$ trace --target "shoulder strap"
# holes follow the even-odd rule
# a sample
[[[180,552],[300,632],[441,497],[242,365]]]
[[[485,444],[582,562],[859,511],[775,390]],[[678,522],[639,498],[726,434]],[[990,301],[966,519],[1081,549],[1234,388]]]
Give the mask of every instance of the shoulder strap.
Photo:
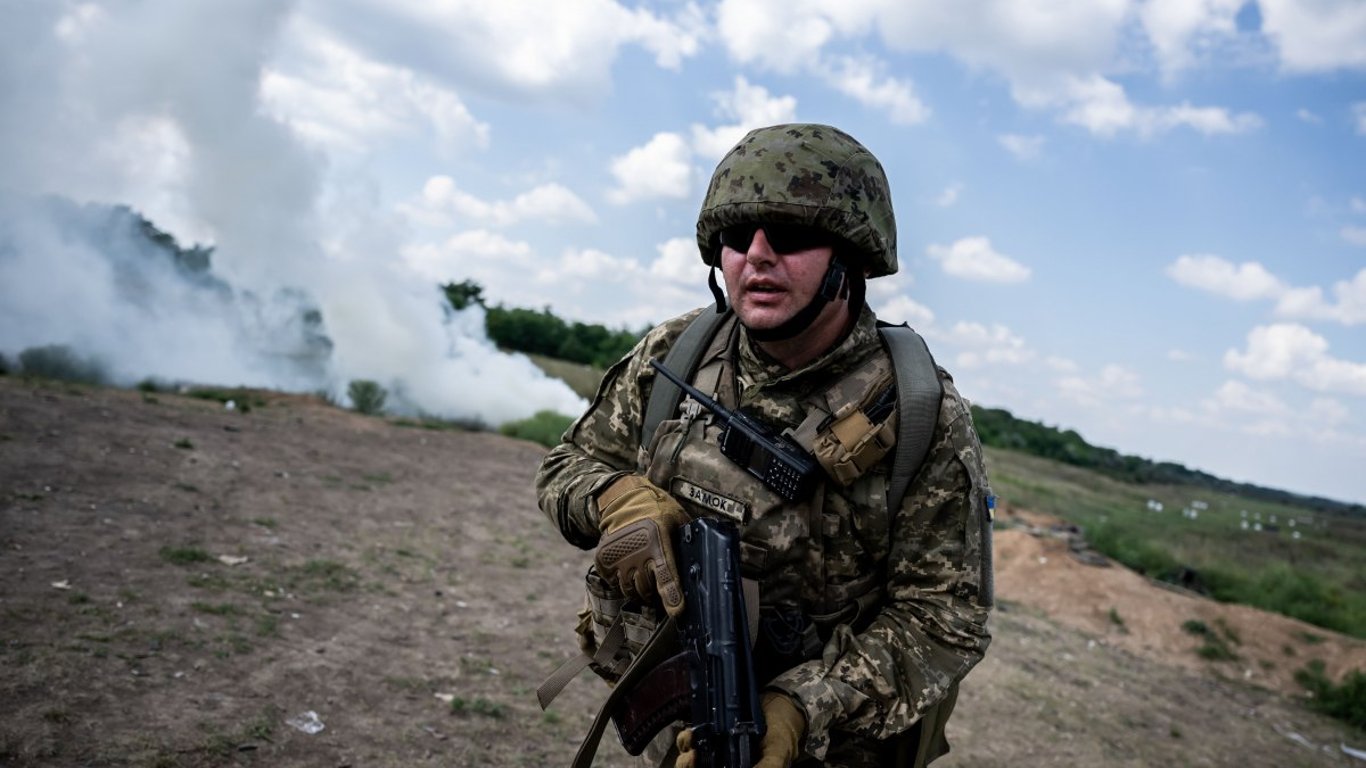
[[[898,433],[887,498],[889,510],[898,509],[929,449],[938,418],[943,391],[934,360],[922,337],[907,325],[898,325],[880,325],[881,336],[892,358],[895,371],[898,402]]]
[[[701,356],[723,321],[729,316],[730,311],[718,312],[713,305],[702,311],[687,327],[670,348],[663,361],[665,366],[685,379],[690,378],[698,365]],[[680,388],[662,376],[656,376],[644,414],[641,433],[641,446],[649,447],[659,424],[673,415],[682,399],[682,392]]]

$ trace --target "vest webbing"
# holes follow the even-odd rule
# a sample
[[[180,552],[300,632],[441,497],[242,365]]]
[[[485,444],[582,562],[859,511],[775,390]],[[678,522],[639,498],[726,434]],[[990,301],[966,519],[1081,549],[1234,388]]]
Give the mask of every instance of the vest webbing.
[[[922,337],[907,325],[892,325],[879,322],[880,336],[892,359],[898,396],[898,432],[891,469],[887,497],[888,510],[899,508],[929,449],[938,417],[943,391],[938,376],[937,367]],[[710,306],[692,320],[666,354],[664,365],[688,380],[693,375],[701,357],[719,327],[730,315],[730,311],[718,312]],[[641,446],[650,446],[659,424],[675,414],[682,399],[682,389],[663,377],[656,376],[642,423]]]

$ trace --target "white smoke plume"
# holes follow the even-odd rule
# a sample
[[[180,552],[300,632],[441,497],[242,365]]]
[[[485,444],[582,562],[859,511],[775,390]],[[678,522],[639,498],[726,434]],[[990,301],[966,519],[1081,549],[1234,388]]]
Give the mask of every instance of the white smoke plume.
[[[545,409],[576,413],[585,403],[562,383],[545,377],[524,357],[501,354],[484,338],[479,311],[445,312],[438,288],[403,270],[399,240],[371,235],[351,244],[344,238],[359,231],[353,219],[344,230],[329,227],[319,209],[325,165],[259,105],[260,74],[292,6],[277,0],[195,1],[147,0],[103,5],[67,2],[21,4],[0,28],[0,217],[0,354],[12,357],[26,347],[59,343],[103,363],[116,381],[127,384],[146,378],[343,393],[350,379],[369,378],[391,389],[391,401],[410,411],[497,424]],[[176,238],[213,242],[212,272],[188,272],[165,254],[150,253],[135,215],[106,205],[73,206],[63,200],[131,203],[173,220]],[[374,252],[385,241],[389,254]]]

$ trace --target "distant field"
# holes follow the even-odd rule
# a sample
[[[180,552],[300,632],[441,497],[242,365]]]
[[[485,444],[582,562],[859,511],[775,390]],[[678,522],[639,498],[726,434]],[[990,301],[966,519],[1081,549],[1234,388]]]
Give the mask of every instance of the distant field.
[[[577,394],[591,400],[594,396],[605,370],[596,367],[557,359],[535,354],[527,354],[528,358],[548,375],[564,380]],[[574,417],[578,414],[566,414]]]
[[[1083,528],[1087,540],[1101,552],[1153,577],[1186,584],[1204,590],[1217,599],[1257,606],[1359,637],[1366,637],[1366,518],[1323,514],[1287,505],[1250,500],[1233,495],[1180,486],[1138,485],[1117,481],[1098,473],[1012,451],[987,449],[988,465],[993,491],[1007,503],[1058,516]],[[1162,504],[1161,512],[1148,509],[1149,499]]]

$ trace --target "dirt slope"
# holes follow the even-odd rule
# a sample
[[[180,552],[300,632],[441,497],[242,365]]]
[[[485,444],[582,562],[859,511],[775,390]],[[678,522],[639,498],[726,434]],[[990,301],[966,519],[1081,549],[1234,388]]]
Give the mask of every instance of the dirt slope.
[[[546,714],[535,704],[534,687],[573,647],[569,633],[588,556],[563,543],[536,509],[530,482],[543,449],[495,435],[403,427],[333,409],[309,399],[266,394],[248,398],[249,412],[179,396],[34,384],[0,376],[0,766],[260,766],[565,765],[603,692],[589,677],[576,682]],[[1324,658],[1331,671],[1363,665],[1363,645],[1316,629],[1311,643],[1299,623],[1160,590],[1122,569],[1085,566],[1068,555],[1066,543],[1018,529],[997,536],[1000,609],[993,620],[996,639],[986,661],[969,677],[949,731],[955,750],[940,766],[1194,765],[1227,766],[1363,765],[1339,750],[1342,742],[1362,748],[1362,735],[1305,710],[1290,694],[1289,672],[1310,658]],[[1239,662],[1203,662],[1180,624],[1194,617],[1234,632]],[[608,742],[598,765],[634,764]],[[288,723],[311,711],[324,728],[314,734]]]

